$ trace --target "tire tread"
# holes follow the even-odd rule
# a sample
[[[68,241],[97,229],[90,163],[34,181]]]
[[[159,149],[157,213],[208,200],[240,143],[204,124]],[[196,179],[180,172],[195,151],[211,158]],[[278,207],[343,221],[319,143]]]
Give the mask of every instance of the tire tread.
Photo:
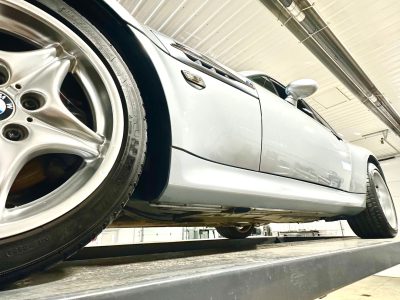
[[[226,238],[233,239],[242,239],[247,237],[251,235],[253,231],[254,227],[254,225],[252,225],[250,229],[246,232],[240,232],[234,227],[226,227],[224,226],[216,227],[217,232],[221,235]]]

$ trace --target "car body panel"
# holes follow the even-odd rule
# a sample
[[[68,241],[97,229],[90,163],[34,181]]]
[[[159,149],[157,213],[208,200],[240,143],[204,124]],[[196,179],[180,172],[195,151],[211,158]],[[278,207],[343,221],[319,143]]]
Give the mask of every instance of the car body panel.
[[[258,98],[257,91],[254,84],[248,78],[218,62],[181,43],[177,42],[173,39],[161,33],[154,30],[150,30],[151,34],[156,36],[163,45],[162,50],[166,48],[166,53],[170,54],[170,55],[183,63],[211,76],[248,94]],[[217,71],[221,71],[227,76],[225,76]]]
[[[244,207],[315,212],[320,212],[321,216],[333,214],[338,215],[356,215],[365,208],[365,194],[350,193],[327,187],[288,178],[230,167],[210,162],[193,156],[178,149],[173,149],[172,152],[170,176],[168,185],[158,203],[177,203]]]
[[[141,43],[145,52],[151,60],[159,76],[166,97],[171,120],[172,140],[172,153],[169,180],[163,193],[153,203],[216,205],[230,207],[251,207],[263,209],[277,209],[310,212],[318,212],[330,216],[356,215],[365,208],[367,161],[373,154],[367,150],[339,140],[324,127],[309,117],[305,119],[292,107],[276,96],[266,95],[267,91],[263,92],[235,84],[227,84],[227,80],[206,72],[190,63],[176,58],[177,52],[172,53],[169,44],[172,39],[162,35],[139,23],[131,15],[121,12],[121,17],[131,26],[132,32]],[[187,70],[203,78],[207,87],[203,90],[195,89],[186,82],[181,73],[182,70]],[[302,136],[306,127],[314,129],[320,138],[309,141],[306,145]],[[290,119],[297,118],[299,122],[281,123],[283,118]],[[105,0],[113,8],[119,5],[112,0]],[[257,71],[243,72],[242,77],[250,75]],[[271,101],[275,102],[273,111],[268,108]],[[318,176],[324,178],[326,182],[318,182]],[[286,175],[282,170],[286,167],[290,169]],[[332,181],[341,184],[330,187]],[[261,142],[262,128],[263,124],[264,135]],[[261,121],[261,109],[263,117]]]
[[[288,102],[267,90],[257,85],[257,89],[260,97],[262,111],[263,125],[263,136],[261,165],[260,170],[264,172],[307,181],[336,188],[347,191],[349,191],[351,179],[351,159],[349,150],[346,144],[343,140],[339,140],[330,130],[298,109]]]
[[[371,157],[375,158],[376,161],[378,161],[375,157],[372,152],[366,149],[356,145],[348,143],[349,148],[352,161],[352,175],[351,182],[349,190],[350,192],[361,193],[366,193],[367,187],[366,181],[367,175],[368,162]]]
[[[172,145],[185,150],[193,154],[212,161],[251,170],[259,170],[261,150],[261,117],[259,99],[254,97],[218,80],[187,65],[168,55],[155,46],[140,32],[132,28],[138,38],[148,50],[160,77],[167,100],[170,115],[172,131]],[[182,74],[183,70],[201,76],[207,86],[203,89],[198,89],[187,83]]]
[[[373,157],[377,161],[378,161],[372,152],[366,149],[347,142],[343,140],[346,145],[351,161],[351,178],[349,187],[344,190],[354,193],[366,193],[366,183],[367,163],[369,158]],[[270,97],[270,94],[274,95],[280,100],[280,98],[266,90],[262,88],[257,85],[256,87],[260,96],[260,101],[262,105],[264,103],[262,94],[266,97]],[[240,72],[240,74],[244,76],[249,77],[257,75],[262,75],[269,76],[261,71],[257,70],[249,70]],[[267,148],[266,147],[265,142],[263,139],[263,149]],[[268,121],[265,118],[263,121],[264,122]],[[266,112],[263,112],[263,115],[266,115]],[[263,157],[265,154],[263,152]],[[319,125],[322,127],[322,125],[318,124]],[[259,91],[263,90],[263,92]]]
[[[110,10],[114,11],[124,22],[128,24],[132,27],[141,32],[145,35],[158,47],[164,51],[168,53],[167,49],[166,49],[158,38],[152,33],[152,29],[150,27],[143,24],[139,22],[123,7],[117,1],[113,0],[101,0],[105,3],[106,3]]]

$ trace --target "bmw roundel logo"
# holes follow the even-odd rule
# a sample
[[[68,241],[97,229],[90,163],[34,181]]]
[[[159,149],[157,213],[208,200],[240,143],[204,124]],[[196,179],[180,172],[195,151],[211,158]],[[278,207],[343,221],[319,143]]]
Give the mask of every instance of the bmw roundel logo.
[[[8,118],[13,114],[14,110],[14,104],[12,100],[5,94],[1,92],[0,93],[0,121],[2,121]]]

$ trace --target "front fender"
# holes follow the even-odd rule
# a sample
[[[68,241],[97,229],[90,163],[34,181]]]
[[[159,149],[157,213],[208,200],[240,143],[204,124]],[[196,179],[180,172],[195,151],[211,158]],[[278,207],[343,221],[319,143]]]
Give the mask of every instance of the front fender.
[[[374,155],[368,150],[364,148],[348,143],[349,148],[352,162],[352,174],[350,186],[350,192],[357,193],[366,193],[366,181],[368,161],[372,158],[374,160],[378,161]]]
[[[108,10],[113,12],[117,15],[119,19],[133,27],[140,32],[146,36],[156,45],[164,51],[168,52],[167,50],[164,46],[159,40],[153,33],[151,30],[151,28],[138,22],[126,9],[115,0],[101,0],[108,6]]]
[[[146,158],[140,179],[133,196],[138,199],[152,201],[161,195],[167,184],[169,176],[172,138],[170,115],[164,89],[152,55],[154,48],[159,48],[164,51],[164,47],[154,34],[148,28],[137,21],[115,0],[63,0],[69,5],[75,9],[97,28],[117,50],[129,68],[138,86],[144,104],[146,115],[148,140]],[[28,0],[34,2],[35,0]]]

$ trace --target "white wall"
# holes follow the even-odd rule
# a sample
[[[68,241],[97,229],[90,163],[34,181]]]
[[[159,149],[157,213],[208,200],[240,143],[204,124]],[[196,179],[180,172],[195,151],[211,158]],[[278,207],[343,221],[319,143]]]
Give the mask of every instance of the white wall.
[[[165,241],[173,241],[182,240],[184,236],[184,228],[178,227],[157,227],[153,228],[144,228],[142,241],[144,242]]]
[[[149,228],[125,228],[121,229],[113,228],[107,228],[94,240],[87,246],[113,245],[114,244],[126,244],[142,242],[158,242],[175,241],[197,239],[210,239],[219,238],[219,235],[214,228],[204,227],[151,227]]]

